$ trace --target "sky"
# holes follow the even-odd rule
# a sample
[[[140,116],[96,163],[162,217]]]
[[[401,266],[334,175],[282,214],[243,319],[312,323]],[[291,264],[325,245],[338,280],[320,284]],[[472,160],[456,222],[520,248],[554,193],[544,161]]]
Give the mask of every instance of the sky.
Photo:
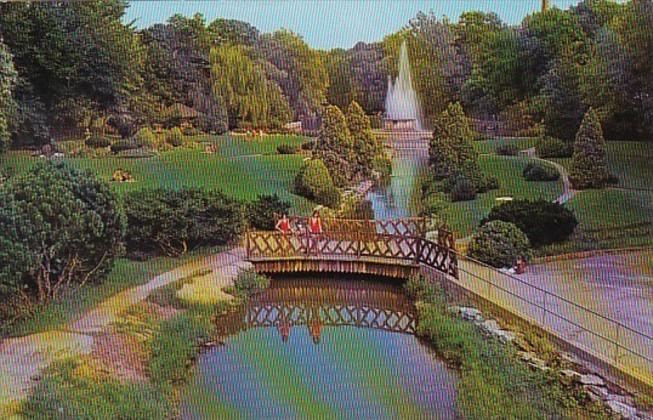
[[[245,21],[255,26],[262,32],[271,32],[283,27],[301,35],[310,46],[321,49],[350,48],[359,41],[374,42],[402,28],[420,11],[434,11],[438,17],[446,16],[455,22],[462,12],[472,10],[492,11],[498,14],[505,23],[517,24],[527,15],[539,10],[542,0],[241,0],[187,1],[172,0],[158,1],[131,1],[124,21],[134,21],[137,28],[145,28],[155,23],[164,22],[172,15],[178,13],[190,16],[200,11],[210,22],[219,17]],[[565,9],[580,0],[550,0],[550,4]]]

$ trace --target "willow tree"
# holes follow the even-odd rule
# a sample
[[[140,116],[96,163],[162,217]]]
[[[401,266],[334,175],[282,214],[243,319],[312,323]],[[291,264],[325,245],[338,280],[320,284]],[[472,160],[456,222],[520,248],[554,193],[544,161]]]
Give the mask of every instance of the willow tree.
[[[267,79],[263,65],[250,56],[248,48],[244,46],[225,45],[212,49],[210,55],[211,73],[214,95],[223,99],[226,104],[230,127],[279,128],[291,119],[291,111],[287,101],[278,85]]]

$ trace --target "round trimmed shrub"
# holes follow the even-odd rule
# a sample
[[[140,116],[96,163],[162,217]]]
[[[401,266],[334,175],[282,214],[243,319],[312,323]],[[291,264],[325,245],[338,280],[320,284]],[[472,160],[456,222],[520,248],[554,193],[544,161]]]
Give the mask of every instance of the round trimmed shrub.
[[[288,144],[281,144],[277,146],[277,152],[280,154],[294,154],[298,152],[300,147]]]
[[[499,220],[512,223],[527,235],[532,246],[538,247],[566,240],[573,232],[578,223],[574,213],[560,204],[541,200],[532,201],[528,200],[515,200],[495,207],[490,212],[488,216],[481,221],[481,225],[495,220]]]
[[[560,178],[560,174],[556,168],[550,165],[545,164],[538,162],[529,162],[524,169],[522,173],[524,178],[529,181],[555,181]]]
[[[532,255],[528,238],[517,226],[511,223],[498,220],[495,220],[480,227],[473,236],[468,248],[467,254],[468,256],[497,268],[512,267],[516,264],[519,257],[528,260]]]
[[[451,187],[450,194],[451,201],[455,202],[460,201],[468,201],[476,199],[477,192],[476,188],[472,182],[467,178],[463,176],[457,176],[454,180]]]
[[[536,147],[536,151],[539,157],[544,158],[560,158],[571,157],[572,153],[572,147],[563,141],[559,139],[550,137],[543,137],[538,140]]]
[[[509,143],[511,144],[502,144],[498,146],[495,150],[496,154],[504,156],[516,156],[519,152],[519,151],[518,147],[514,144]]]
[[[315,201],[320,204],[333,208],[338,206],[340,202],[340,194],[334,184],[330,174],[324,162],[320,159],[311,159],[304,164],[299,171],[295,179],[295,189],[296,193],[310,199]]]
[[[183,146],[184,142],[184,136],[180,128],[176,127],[173,127],[166,135],[166,142],[170,144],[175,147]]]
[[[105,148],[110,146],[111,142],[108,138],[99,136],[92,136],[85,140],[86,147],[87,146],[93,148]]]
[[[151,148],[156,146],[157,142],[157,138],[153,131],[148,127],[144,127],[137,131],[133,138],[134,143],[141,147],[146,147]]]

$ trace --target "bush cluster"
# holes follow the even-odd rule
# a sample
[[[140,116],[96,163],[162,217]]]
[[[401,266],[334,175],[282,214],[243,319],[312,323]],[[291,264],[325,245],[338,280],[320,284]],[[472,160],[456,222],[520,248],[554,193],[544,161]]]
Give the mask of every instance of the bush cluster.
[[[166,142],[171,145],[175,147],[183,146],[184,142],[184,136],[180,128],[176,127],[174,127],[166,133]]]
[[[451,201],[455,202],[460,201],[467,201],[476,199],[477,191],[476,186],[469,179],[463,175],[458,175],[450,178],[448,183],[449,187],[449,192]]]
[[[550,165],[539,162],[529,162],[525,167],[522,172],[524,178],[529,181],[555,181],[559,179],[560,175],[557,169]]]
[[[196,189],[168,190],[160,189],[131,192],[126,196],[124,205],[129,227],[126,237],[127,250],[134,255],[142,254],[149,255],[161,254],[175,256],[185,253],[188,249],[200,246],[211,246],[225,244],[231,242],[244,230],[245,220],[241,204],[219,192],[213,192]]]
[[[110,148],[112,153],[116,154],[123,151],[137,149],[139,148],[138,144],[131,140],[118,140],[113,143]]]
[[[108,138],[100,136],[92,136],[85,140],[86,147],[87,146],[93,148],[105,148],[110,146],[111,142]]]
[[[283,214],[287,214],[290,209],[290,203],[287,202],[280,199],[276,193],[272,195],[259,195],[256,200],[250,202],[247,206],[247,218],[250,226],[256,229],[263,230],[273,230],[276,224],[277,219]]]
[[[340,202],[340,193],[335,186],[327,168],[321,159],[310,159],[300,169],[295,179],[295,189],[296,193],[328,207],[335,208],[339,206]]]
[[[481,225],[491,221],[498,220],[512,223],[524,232],[533,246],[538,247],[566,240],[573,232],[578,222],[572,211],[559,204],[542,200],[531,201],[527,200],[515,200],[510,202],[494,207],[486,218],[481,221]]]
[[[238,296],[245,297],[250,297],[262,292],[270,286],[270,278],[266,276],[259,274],[252,269],[240,271],[234,281],[234,288]]]
[[[516,156],[519,152],[518,146],[512,143],[507,143],[509,144],[502,144],[498,146],[497,145],[496,151],[495,149],[496,154],[504,156]]]
[[[298,152],[299,151],[299,147],[294,145],[286,144],[281,144],[277,146],[277,152],[280,154],[294,154]]]
[[[536,151],[539,157],[544,158],[562,158],[571,157],[572,153],[572,148],[570,145],[559,139],[550,137],[541,137],[536,144]]]
[[[148,127],[144,127],[137,131],[133,137],[133,141],[137,146],[141,147],[154,148],[157,144],[157,138],[154,132]]]
[[[529,259],[531,256],[529,239],[518,227],[511,223],[497,220],[483,224],[473,236],[468,248],[468,256],[498,268],[509,267],[513,267],[516,263],[518,258]]]

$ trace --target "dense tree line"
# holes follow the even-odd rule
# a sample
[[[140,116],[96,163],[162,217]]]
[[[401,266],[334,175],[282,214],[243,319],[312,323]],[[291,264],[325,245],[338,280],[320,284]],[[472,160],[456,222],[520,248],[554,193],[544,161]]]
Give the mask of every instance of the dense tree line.
[[[190,17],[175,15],[165,22],[140,30],[124,20],[126,0],[98,0],[86,2],[0,3],[0,84],[4,95],[0,108],[0,140],[10,133],[15,146],[42,145],[54,134],[73,128],[109,125],[122,134],[133,134],[141,125],[168,124],[163,110],[180,103],[196,111],[198,129],[220,133],[233,128],[276,128],[297,119],[316,129],[329,103],[344,109],[355,100],[368,115],[382,113],[388,76],[396,76],[399,46],[406,39],[415,83],[428,127],[449,103],[460,102],[468,116],[485,119],[500,117],[525,130],[542,123],[547,135],[571,143],[587,110],[593,107],[608,139],[649,139],[653,133],[653,0],[631,0],[621,4],[610,0],[585,0],[566,10],[553,8],[527,16],[519,25],[506,25],[496,14],[473,11],[463,13],[457,23],[421,12],[401,30],[376,43],[359,43],[349,50],[318,51],[309,47],[300,36],[286,30],[264,34],[245,22],[223,19],[207,22],[201,14]]]

